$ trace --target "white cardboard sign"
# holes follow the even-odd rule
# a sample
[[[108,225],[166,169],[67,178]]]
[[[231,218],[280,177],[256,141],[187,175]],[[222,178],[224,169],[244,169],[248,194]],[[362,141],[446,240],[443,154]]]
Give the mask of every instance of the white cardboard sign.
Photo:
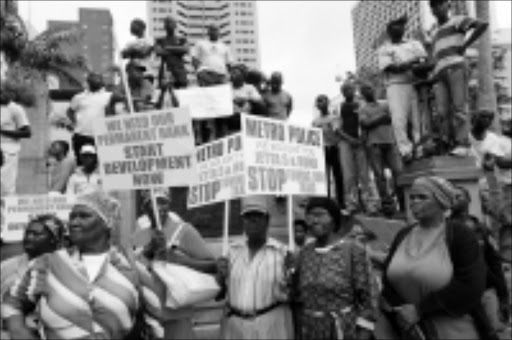
[[[219,86],[203,87],[196,87],[180,90],[176,90],[175,92],[181,107],[189,107],[193,119],[209,119],[223,117],[232,116],[234,111],[233,104],[233,95],[231,85],[217,85]]]
[[[6,242],[18,242],[22,241],[26,226],[30,219],[38,215],[47,214],[54,214],[63,221],[68,221],[69,215],[74,204],[75,200],[75,196],[57,195],[22,195],[18,196],[7,196],[2,199],[2,228],[1,237]]]
[[[108,191],[117,190],[131,190],[164,187],[188,186],[198,182],[195,144],[190,114],[188,109],[168,109],[160,111],[154,111],[106,118],[97,120],[94,127],[96,144],[100,163],[99,168],[104,190]]]
[[[246,195],[290,195],[327,196],[327,185],[324,147],[322,131],[317,128],[304,127],[270,119],[242,114],[242,136],[244,152],[244,164],[246,172]]]
[[[236,198],[241,197],[245,195],[244,189],[245,176],[241,134],[240,133],[203,145],[197,148],[197,158],[199,177],[199,184],[189,187],[188,207],[193,208]]]

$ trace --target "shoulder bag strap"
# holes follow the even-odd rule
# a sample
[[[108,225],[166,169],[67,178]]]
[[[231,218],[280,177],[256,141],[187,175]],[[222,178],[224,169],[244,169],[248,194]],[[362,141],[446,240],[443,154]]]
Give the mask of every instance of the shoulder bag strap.
[[[178,239],[182,232],[184,227],[184,223],[180,223],[180,224],[176,230],[173,234],[171,238],[167,244],[167,246],[171,248],[179,246],[180,240]]]

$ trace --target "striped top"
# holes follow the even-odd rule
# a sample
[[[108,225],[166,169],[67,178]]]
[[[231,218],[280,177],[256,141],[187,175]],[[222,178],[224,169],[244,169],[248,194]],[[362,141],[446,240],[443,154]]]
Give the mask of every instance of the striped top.
[[[21,254],[21,255],[2,261],[0,265],[0,274],[1,272],[0,281],[1,282],[0,289],[0,305],[3,300],[4,296],[8,293],[10,289],[16,281],[20,279],[28,268],[31,262],[26,254]],[[29,315],[26,319],[26,325],[30,328],[34,328],[35,323],[34,322],[33,315]],[[3,333],[4,329],[3,321],[4,317],[3,309],[0,313],[0,329]],[[6,338],[6,335],[2,334],[1,340],[2,339]]]
[[[469,31],[476,21],[475,19],[465,16],[453,16],[444,24],[435,29],[433,34],[433,54],[436,61],[436,65],[434,73],[437,74],[447,67],[458,65],[462,65],[466,62],[464,56],[460,54],[460,48],[464,45],[466,33]]]
[[[286,246],[273,239],[269,239],[262,249],[261,248],[251,261],[249,251],[246,241],[233,245],[230,250],[229,257],[230,271],[228,281],[228,301],[231,306],[246,313],[251,313],[269,307],[278,302],[285,302],[288,296],[286,290],[286,283],[284,269],[284,262],[286,254]]]
[[[112,248],[108,253],[95,280],[90,280],[78,252],[73,250],[60,250],[36,259],[28,271],[14,284],[6,298],[2,309],[6,317],[23,314],[35,308],[41,323],[41,331],[48,339],[121,339],[127,336],[134,326],[138,308],[143,308],[145,321],[149,324],[157,337],[163,337],[163,330],[157,318],[160,318],[161,306],[160,302],[154,291],[153,278],[140,262],[135,270],[128,259],[116,248]],[[140,299],[139,291],[144,293],[144,305]]]

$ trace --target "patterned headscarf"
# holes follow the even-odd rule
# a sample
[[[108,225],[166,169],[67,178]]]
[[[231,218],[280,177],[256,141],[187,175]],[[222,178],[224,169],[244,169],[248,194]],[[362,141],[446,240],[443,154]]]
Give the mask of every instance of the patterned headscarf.
[[[426,189],[433,194],[434,197],[442,207],[446,210],[448,210],[452,208],[455,202],[456,193],[456,189],[453,184],[443,178],[435,176],[430,176],[426,177],[421,177],[415,180],[413,186],[420,186]]]
[[[41,215],[38,215],[34,217],[29,221],[28,225],[35,224],[40,224],[49,231],[58,243],[62,242],[65,231],[65,227],[63,222],[59,218],[54,215],[50,214],[45,214]]]
[[[80,205],[85,206],[91,209],[99,215],[101,219],[105,222],[108,228],[112,229],[116,229],[119,225],[121,217],[120,212],[120,205],[118,201],[102,191],[92,191],[80,196],[78,196],[75,205]]]

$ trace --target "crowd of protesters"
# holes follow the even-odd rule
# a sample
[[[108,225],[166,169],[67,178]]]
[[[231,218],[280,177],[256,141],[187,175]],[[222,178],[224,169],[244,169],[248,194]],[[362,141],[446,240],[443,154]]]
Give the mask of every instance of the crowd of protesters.
[[[228,46],[220,40],[218,27],[208,27],[208,38],[191,45],[176,33],[177,23],[170,17],[164,21],[166,36],[153,43],[145,37],[146,23],[136,18],[129,27],[134,38],[121,53],[128,60],[126,72],[133,103],[127,103],[125,94],[107,90],[101,75],[91,73],[87,78],[87,88],[72,99],[66,116],[72,131],[71,141],[55,140],[48,149],[49,192],[77,196],[67,226],[53,215],[36,216],[29,221],[23,237],[24,254],[2,262],[1,299],[2,338],[18,339],[195,339],[193,305],[175,309],[165,308],[166,288],[149,265],[156,260],[180,265],[215,277],[222,290],[216,299],[225,302],[220,335],[222,339],[495,339],[510,323],[512,161],[510,117],[504,120],[502,134],[490,130],[495,113],[482,109],[468,120],[462,93],[455,93],[453,118],[446,109],[447,99],[442,96],[441,112],[450,123],[448,147],[453,155],[464,156],[470,151],[485,174],[480,183],[483,219],[473,216],[468,209],[472,199],[467,190],[439,177],[420,177],[413,182],[408,202],[397,182],[406,164],[424,155],[418,144],[421,135],[413,68],[428,57],[422,44],[403,40],[404,18],[393,21],[387,26],[391,42],[379,51],[380,64],[387,87],[387,101],[379,101],[372,84],[345,82],[341,87],[341,100],[331,101],[326,94],[316,97],[313,125],[323,130],[329,197],[307,199],[304,219],[295,221],[295,252],[269,236],[271,212],[268,197],[250,197],[242,199],[241,218],[245,239],[231,245],[228,254],[216,259],[197,230],[172,211],[172,200],[167,192],[156,192],[154,201],[145,199],[131,249],[113,244],[113,236],[121,228],[120,203],[102,190],[93,131],[94,121],[100,117],[126,113],[132,105],[136,112],[180,105],[174,91],[192,86],[184,56],[190,56],[197,84],[202,87],[229,84],[233,91],[233,117],[194,122],[198,144],[214,140],[240,129],[241,112],[286,121],[293,111],[293,97],[283,89],[284,77],[277,71],[267,80],[262,73],[234,63]],[[20,140],[32,136],[25,112],[2,87],[1,98],[2,195],[15,194]],[[414,221],[398,232],[386,253],[372,249],[371,242],[376,236],[354,222],[354,213],[373,213],[371,200],[379,199],[381,212],[388,217],[409,210]],[[457,35],[473,31],[468,41],[455,39],[463,51],[486,29],[486,24],[475,20],[449,17],[449,0],[429,1],[442,29],[457,28]],[[461,66],[457,56],[444,53],[433,70],[443,87],[453,86]],[[448,48],[437,34],[435,54]],[[153,71],[150,59],[156,56],[161,62],[157,72]]]
[[[217,299],[226,303],[219,335],[223,339],[496,339],[510,319],[510,265],[507,273],[501,266],[511,249],[499,251],[489,230],[468,212],[469,198],[466,191],[439,177],[420,177],[412,185],[409,205],[416,222],[398,232],[387,254],[377,255],[366,242],[373,236],[343,216],[336,201],[327,197],[308,199],[304,220],[296,222],[297,242],[301,249],[291,254],[285,245],[269,236],[270,207],[268,197],[243,198],[241,213],[245,238],[232,244],[227,256],[216,259],[196,229],[171,211],[171,200],[165,192],[156,194],[159,218],[164,227],[160,232],[152,228],[156,220],[149,200],[145,202],[144,215],[140,220],[135,244],[145,238],[151,240],[136,251],[112,245],[111,238],[120,226],[120,203],[101,191],[90,191],[77,197],[67,228],[54,216],[36,216],[29,222],[24,235],[24,254],[2,263],[2,308],[3,330],[13,339],[61,339],[78,339],[94,337],[129,339],[196,339],[193,324],[194,306],[171,309],[165,306],[165,287],[147,265],[156,259],[188,267],[216,277],[222,289]],[[178,231],[181,236],[169,246],[169,237]],[[383,274],[377,278],[377,267]]]

